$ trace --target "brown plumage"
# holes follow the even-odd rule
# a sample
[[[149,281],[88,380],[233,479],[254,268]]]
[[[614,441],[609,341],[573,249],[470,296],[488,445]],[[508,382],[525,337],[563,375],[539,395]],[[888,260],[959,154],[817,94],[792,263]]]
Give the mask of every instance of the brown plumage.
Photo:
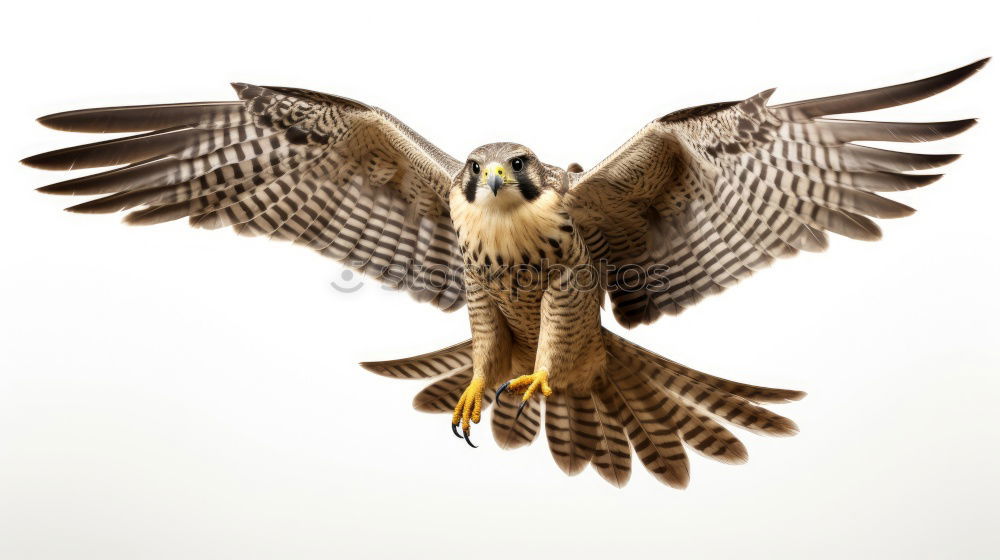
[[[881,237],[873,218],[900,218],[913,210],[876,193],[917,188],[937,180],[941,175],[912,173],[948,164],[958,156],[913,154],[859,146],[856,141],[920,142],[948,137],[966,130],[975,122],[899,123],[828,119],[826,115],[864,112],[916,101],[954,86],[984,66],[984,60],[932,78],[886,88],[768,107],[771,90],[741,101],[693,107],[655,120],[588,172],[575,163],[564,169],[543,163],[529,148],[513,143],[491,144],[475,149],[463,163],[448,156],[386,112],[352,100],[299,89],[233,84],[241,101],[90,109],[42,117],[45,126],[67,131],[143,133],[29,157],[23,163],[44,169],[121,167],[40,188],[50,194],[99,196],[69,209],[89,213],[127,212],[127,223],[150,224],[182,218],[201,228],[230,227],[245,235],[264,235],[310,247],[378,280],[449,311],[468,303],[472,338],[451,347],[412,358],[361,364],[367,369],[393,378],[434,380],[413,399],[417,410],[453,413],[453,431],[468,441],[471,427],[492,404],[492,431],[499,445],[511,449],[533,442],[542,428],[556,463],[570,476],[590,465],[607,481],[621,488],[630,479],[632,451],[660,482],[682,488],[689,480],[688,448],[724,463],[745,463],[748,451],[723,422],[762,434],[784,436],[796,433],[795,423],[759,405],[800,399],[804,393],[729,381],[682,366],[616,336],[601,326],[600,309],[607,291],[616,320],[629,327],[681,311],[783,257],[827,248],[826,231],[865,241]]]

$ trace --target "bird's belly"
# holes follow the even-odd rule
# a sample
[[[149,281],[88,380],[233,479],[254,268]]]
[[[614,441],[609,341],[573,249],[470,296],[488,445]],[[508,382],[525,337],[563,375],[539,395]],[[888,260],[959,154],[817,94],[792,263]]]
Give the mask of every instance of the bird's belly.
[[[514,338],[519,344],[533,348],[537,345],[540,328],[541,303],[544,292],[543,277],[539,270],[525,267],[524,270],[511,268],[497,273],[485,278],[481,285],[490,299],[502,313]]]

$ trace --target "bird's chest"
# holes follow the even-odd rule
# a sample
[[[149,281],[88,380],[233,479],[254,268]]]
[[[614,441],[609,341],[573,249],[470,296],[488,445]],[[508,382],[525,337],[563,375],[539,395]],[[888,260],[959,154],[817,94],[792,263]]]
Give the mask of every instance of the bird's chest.
[[[569,216],[561,210],[557,196],[553,192],[551,198],[545,197],[513,210],[497,211],[468,204],[453,205],[452,214],[464,258],[467,281],[485,292],[489,297],[513,323],[537,321],[541,299],[553,276],[559,274],[559,270],[575,264],[581,259],[580,242]]]

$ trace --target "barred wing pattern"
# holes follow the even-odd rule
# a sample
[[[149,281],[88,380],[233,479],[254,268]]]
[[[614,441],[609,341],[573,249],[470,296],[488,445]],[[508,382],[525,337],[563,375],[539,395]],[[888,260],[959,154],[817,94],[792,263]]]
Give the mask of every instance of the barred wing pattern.
[[[892,218],[909,215],[913,209],[874,193],[912,189],[935,182],[941,175],[905,173],[937,167],[954,161],[958,156],[902,153],[857,145],[856,141],[920,142],[944,138],[966,130],[976,122],[972,119],[937,123],[901,123],[827,119],[827,115],[870,111],[920,100],[952,87],[982,68],[988,59],[934,77],[890,87],[768,107],[770,90],[743,101],[700,106],[676,112],[652,122],[594,169],[572,175],[566,202],[594,256],[609,261],[608,286],[617,320],[625,326],[654,322],[662,313],[675,314],[779,259],[801,251],[821,251],[827,247],[827,231],[866,241],[880,238],[880,229],[869,217]]]
[[[67,209],[74,212],[103,213],[132,210],[124,219],[130,224],[153,224],[187,217],[191,225],[212,229],[229,226],[241,234],[267,236],[304,245],[390,285],[447,310],[459,309],[465,302],[461,255],[448,211],[447,192],[461,165],[384,111],[347,99],[299,89],[233,84],[242,101],[105,108],[60,113],[38,119],[42,124],[60,130],[86,132],[153,132],[55,151],[27,158],[23,163],[45,169],[69,169],[124,165],[116,169],[43,187],[39,190],[53,194],[106,195]]]

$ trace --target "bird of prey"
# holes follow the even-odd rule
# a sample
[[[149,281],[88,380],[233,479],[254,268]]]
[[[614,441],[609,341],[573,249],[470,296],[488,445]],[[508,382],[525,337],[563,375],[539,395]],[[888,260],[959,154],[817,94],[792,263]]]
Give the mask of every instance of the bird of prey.
[[[616,320],[627,328],[676,314],[779,259],[828,247],[827,231],[860,240],[878,240],[881,231],[872,219],[908,216],[912,209],[878,194],[926,186],[941,175],[911,173],[951,163],[957,156],[904,153],[859,145],[858,141],[920,142],[945,138],[968,129],[975,121],[908,123],[834,119],[830,115],[865,112],[917,101],[954,86],[983,67],[988,59],[929,78],[896,86],[770,106],[771,89],[744,100],[692,107],[657,118],[591,170],[550,165],[522,144],[503,142],[476,147],[463,161],[452,158],[385,111],[353,100],[301,89],[233,84],[240,100],[88,109],[40,117],[42,125],[64,131],[141,134],[39,154],[23,160],[26,165],[55,170],[117,166],[107,171],[42,187],[42,193],[100,196],[67,209],[76,213],[110,213],[127,210],[126,223],[147,225],[185,218],[194,226],[212,229],[228,226],[242,234],[298,243],[449,312],[467,304],[472,339],[412,358],[361,364],[377,374],[400,379],[434,379],[413,400],[417,410],[451,413],[451,431],[471,445],[470,430],[492,403],[492,432],[501,448],[518,448],[536,439],[542,422],[555,463],[571,476],[591,464],[605,480],[620,487],[630,479],[632,451],[659,482],[682,489],[690,480],[686,448],[727,463],[744,463],[748,452],[724,423],[769,435],[794,435],[796,424],[760,405],[798,400],[805,393],[733,382],[681,365],[615,335],[601,326],[600,313],[607,293]]]

